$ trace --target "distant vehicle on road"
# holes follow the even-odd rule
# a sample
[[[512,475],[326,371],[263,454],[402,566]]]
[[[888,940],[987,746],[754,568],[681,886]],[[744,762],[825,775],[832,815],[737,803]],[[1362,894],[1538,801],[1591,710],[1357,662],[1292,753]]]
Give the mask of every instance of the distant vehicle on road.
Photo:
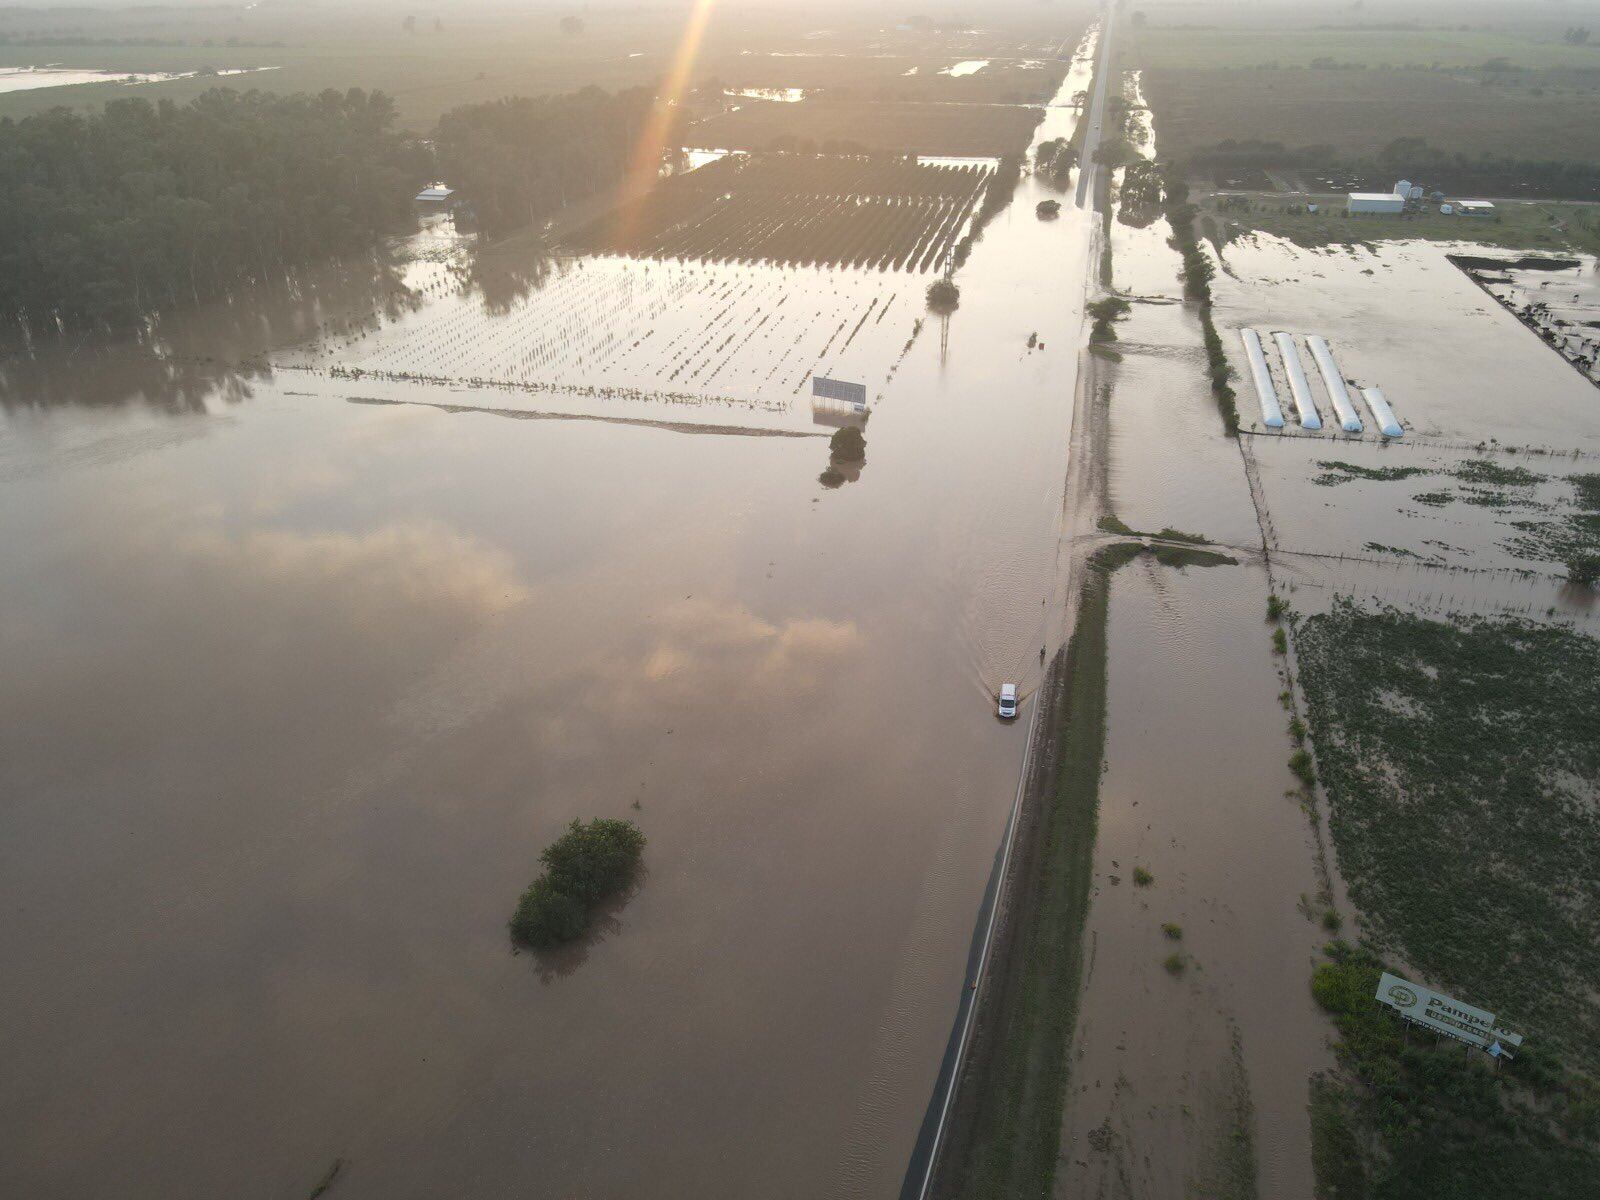
[[[1013,683],[1005,683],[1000,688],[997,710],[999,718],[1012,719],[1017,715],[1017,685]]]

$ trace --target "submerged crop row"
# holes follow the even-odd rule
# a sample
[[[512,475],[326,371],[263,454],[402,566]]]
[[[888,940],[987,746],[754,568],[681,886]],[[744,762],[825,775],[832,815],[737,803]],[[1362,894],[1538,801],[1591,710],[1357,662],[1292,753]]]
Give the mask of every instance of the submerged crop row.
[[[994,172],[983,165],[921,165],[914,160],[832,156],[734,156],[670,180],[576,232],[565,244],[569,250],[653,257],[839,265],[925,272],[944,263]]]

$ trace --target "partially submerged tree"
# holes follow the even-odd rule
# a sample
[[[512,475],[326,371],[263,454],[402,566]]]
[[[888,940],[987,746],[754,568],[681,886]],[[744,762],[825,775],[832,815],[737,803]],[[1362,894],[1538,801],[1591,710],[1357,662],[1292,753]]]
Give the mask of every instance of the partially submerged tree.
[[[927,292],[927,308],[938,315],[947,315],[954,312],[959,305],[960,294],[958,286],[948,279],[940,279],[929,285]]]

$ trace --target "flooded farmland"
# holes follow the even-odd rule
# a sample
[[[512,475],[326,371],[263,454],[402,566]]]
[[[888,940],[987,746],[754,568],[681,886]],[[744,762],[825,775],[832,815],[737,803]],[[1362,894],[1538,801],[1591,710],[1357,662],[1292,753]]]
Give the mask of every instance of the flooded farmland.
[[[0,893],[8,907],[0,1037],[9,1072],[0,1147],[7,1190],[38,1197],[91,1195],[115,1177],[119,1195],[305,1196],[339,1163],[336,1195],[883,1195],[899,1188],[956,1010],[975,918],[1015,789],[1025,730],[994,721],[991,694],[1006,679],[1030,692],[1061,631],[1060,524],[1093,218],[1079,209],[1046,223],[1033,210],[1053,189],[1026,177],[959,270],[960,307],[946,318],[924,311],[922,273],[607,256],[512,264],[489,283],[448,246],[327,290],[290,287],[165,324],[148,345],[98,357],[50,352],[6,365],[0,465],[0,648]],[[631,816],[649,836],[645,876],[589,941],[562,955],[512,954],[504,924],[542,849],[573,818]],[[814,420],[804,380],[823,371],[868,383],[865,461],[828,479],[831,425]],[[772,341],[730,344],[729,305],[758,296]],[[1074,109],[1051,106],[1035,139],[1070,135]],[[1062,91],[1085,88],[1083,58]]]

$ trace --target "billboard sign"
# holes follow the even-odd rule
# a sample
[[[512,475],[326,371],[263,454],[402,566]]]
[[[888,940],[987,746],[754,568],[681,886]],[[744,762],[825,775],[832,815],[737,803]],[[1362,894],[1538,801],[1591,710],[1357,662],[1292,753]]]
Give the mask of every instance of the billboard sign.
[[[865,408],[867,397],[865,384],[842,381],[820,376],[812,376],[813,396],[841,401],[860,410]]]
[[[1521,1036],[1503,1029],[1495,1030],[1495,1015],[1427,987],[1385,972],[1381,976],[1375,998],[1407,1018],[1439,1033],[1485,1049],[1498,1045],[1500,1053],[1507,1053],[1521,1044]]]

